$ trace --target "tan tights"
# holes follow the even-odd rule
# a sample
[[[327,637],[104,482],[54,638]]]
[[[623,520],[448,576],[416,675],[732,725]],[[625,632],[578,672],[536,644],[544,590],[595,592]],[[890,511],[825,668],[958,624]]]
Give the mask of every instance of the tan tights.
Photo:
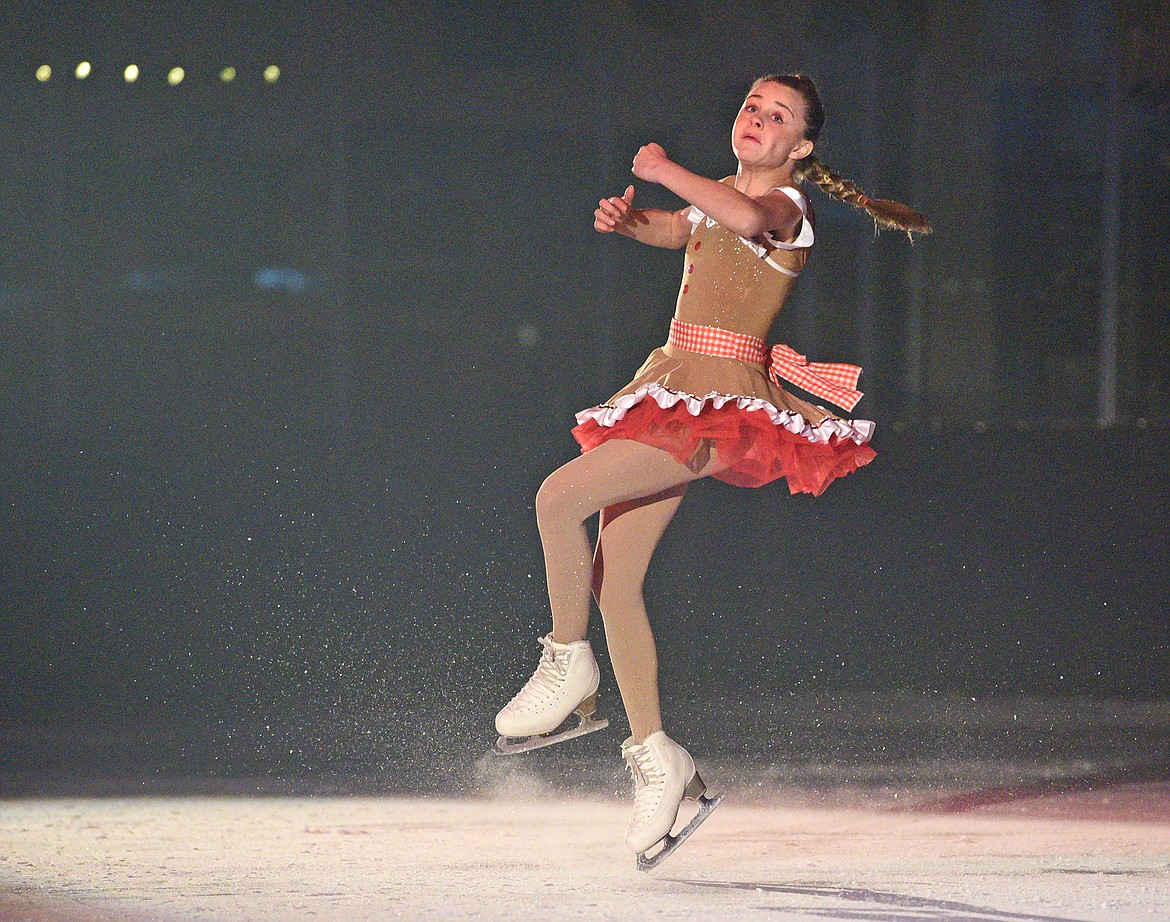
[[[543,546],[553,622],[553,639],[562,644],[586,638],[592,589],[601,608],[609,653],[635,742],[662,728],[658,689],[656,648],[641,589],[654,550],[680,503],[688,483],[722,469],[716,457],[702,455],[695,464],[683,465],[667,452],[631,440],[613,439],[563,465],[546,479],[536,496],[536,512]],[[596,556],[591,552],[584,522],[595,513],[602,512]]]

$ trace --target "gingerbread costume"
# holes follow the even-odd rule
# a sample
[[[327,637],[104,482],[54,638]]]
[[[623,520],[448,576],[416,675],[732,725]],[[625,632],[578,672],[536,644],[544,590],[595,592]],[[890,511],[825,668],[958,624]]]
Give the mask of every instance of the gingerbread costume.
[[[682,463],[701,468],[714,451],[724,466],[714,477],[739,486],[758,486],[784,477],[791,491],[820,495],[833,480],[866,465],[876,454],[868,443],[875,427],[871,421],[846,419],[790,393],[778,382],[783,379],[849,410],[862,395],[855,389],[859,367],[809,362],[787,346],[765,347],[764,339],[787,299],[814,243],[814,228],[807,201],[799,188],[780,187],[806,215],[796,239],[787,243],[766,235],[754,240],[739,237],[692,206],[688,215],[692,228],[668,343],[653,351],[632,380],[605,403],[579,412],[573,434],[585,452],[612,438],[632,439],[667,451]]]

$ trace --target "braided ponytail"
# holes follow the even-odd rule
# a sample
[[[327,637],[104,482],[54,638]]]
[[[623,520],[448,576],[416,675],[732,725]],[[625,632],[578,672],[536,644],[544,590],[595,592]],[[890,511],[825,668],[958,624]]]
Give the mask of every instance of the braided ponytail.
[[[799,162],[796,172],[797,179],[813,183],[829,196],[864,210],[871,216],[879,227],[891,227],[913,234],[929,234],[933,230],[929,219],[900,202],[882,199],[870,199],[853,182],[834,173],[811,154]]]
[[[913,234],[928,234],[933,230],[928,218],[897,201],[869,198],[852,182],[832,172],[811,154],[797,163],[796,178],[811,182],[831,197],[863,209],[873,218],[878,226],[892,227]],[[763,83],[776,83],[796,90],[804,101],[805,138],[816,143],[825,123],[825,112],[814,82],[809,77],[799,74],[770,74],[756,79],[752,85],[752,92]]]

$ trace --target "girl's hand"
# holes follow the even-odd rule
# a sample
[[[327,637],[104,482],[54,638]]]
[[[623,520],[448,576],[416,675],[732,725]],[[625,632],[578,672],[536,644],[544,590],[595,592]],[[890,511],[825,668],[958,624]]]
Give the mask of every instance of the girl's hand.
[[[659,182],[662,166],[671,162],[663,147],[656,143],[651,143],[641,147],[633,160],[632,171],[636,177],[651,182]]]
[[[632,202],[634,195],[634,185],[629,185],[621,197],[611,197],[600,200],[599,206],[595,211],[595,219],[594,226],[597,231],[605,233],[619,231],[633,227],[635,223],[648,223],[640,210],[632,208]]]

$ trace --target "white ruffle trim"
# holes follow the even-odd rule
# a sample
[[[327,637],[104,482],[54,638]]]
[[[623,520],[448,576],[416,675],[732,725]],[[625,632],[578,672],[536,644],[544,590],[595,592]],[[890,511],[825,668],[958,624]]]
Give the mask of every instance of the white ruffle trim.
[[[711,393],[701,398],[682,392],[673,391],[651,381],[639,387],[636,391],[621,396],[613,403],[596,406],[577,413],[576,420],[579,425],[591,420],[604,427],[611,427],[625,416],[630,409],[647,397],[652,398],[664,411],[682,402],[690,415],[697,417],[708,402],[717,410],[731,403],[741,410],[765,412],[772,423],[779,426],[814,443],[828,443],[831,437],[851,440],[858,444],[867,443],[872,437],[875,424],[868,420],[846,420],[830,416],[815,426],[799,414],[789,410],[780,410],[770,403],[758,398]]]

